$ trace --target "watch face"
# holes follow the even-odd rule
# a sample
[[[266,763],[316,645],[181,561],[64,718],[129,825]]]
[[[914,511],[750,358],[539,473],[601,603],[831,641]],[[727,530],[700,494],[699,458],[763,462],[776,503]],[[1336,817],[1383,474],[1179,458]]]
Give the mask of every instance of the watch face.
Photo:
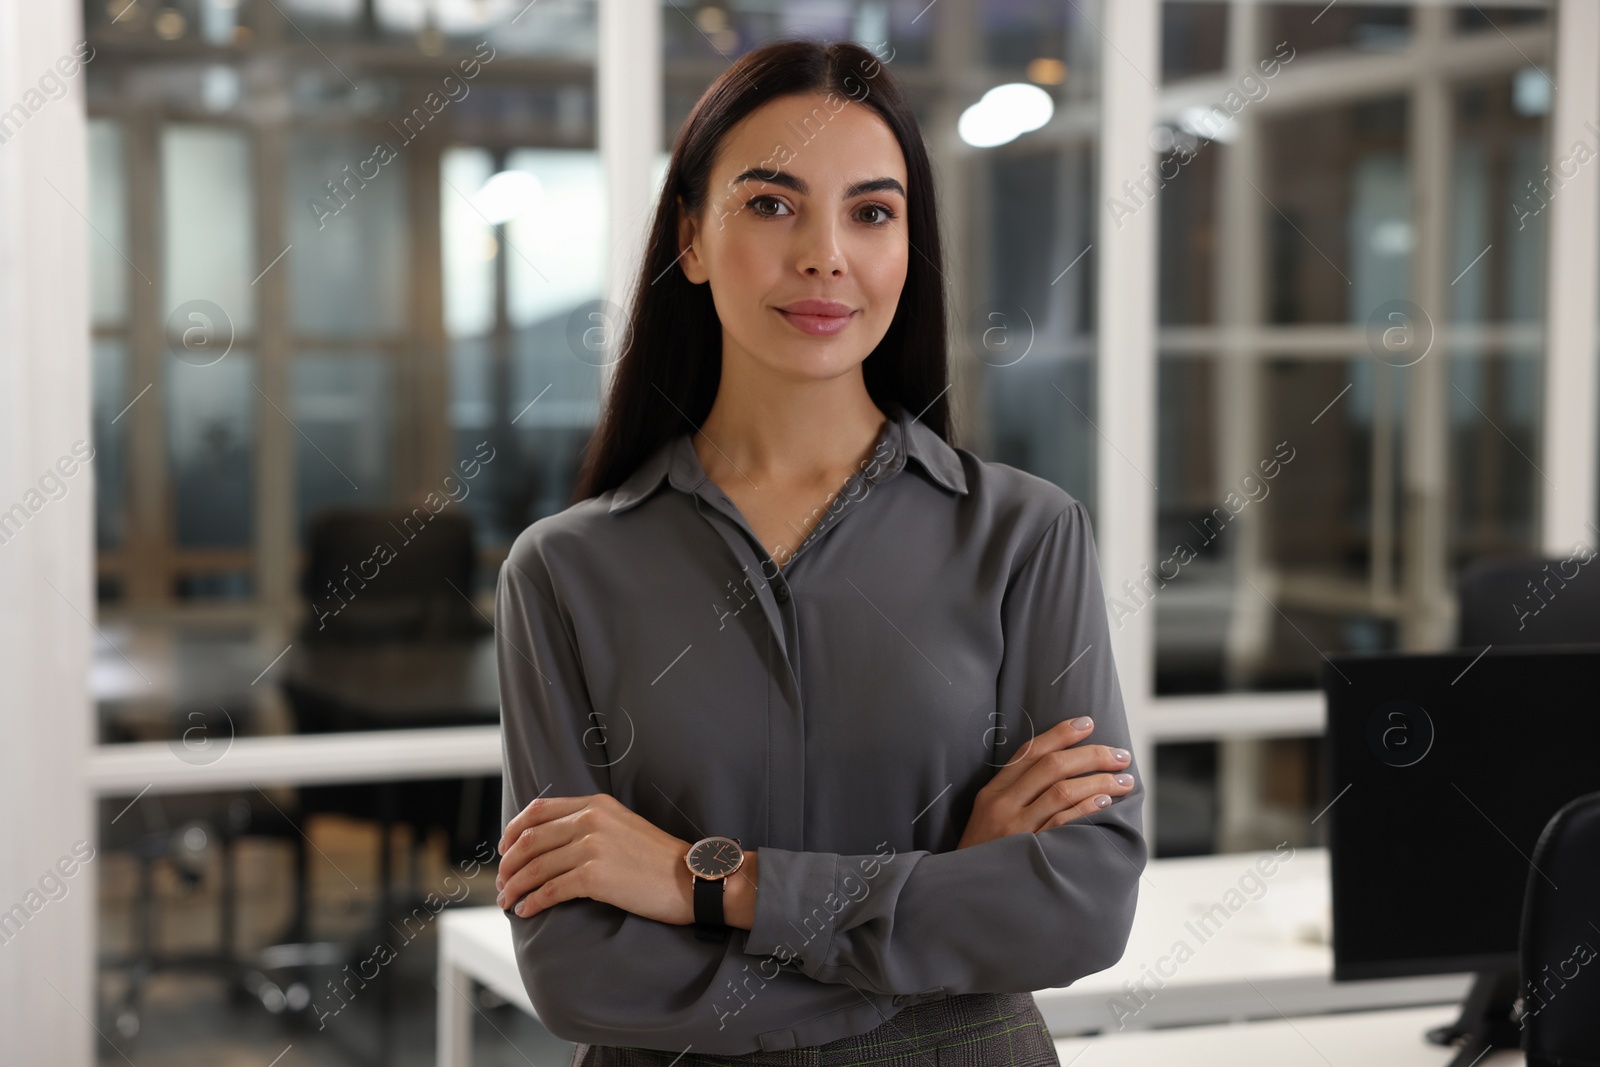
[[[691,871],[700,878],[717,879],[724,878],[738,869],[743,859],[743,850],[735,840],[720,835],[703,839],[692,846],[685,859]]]

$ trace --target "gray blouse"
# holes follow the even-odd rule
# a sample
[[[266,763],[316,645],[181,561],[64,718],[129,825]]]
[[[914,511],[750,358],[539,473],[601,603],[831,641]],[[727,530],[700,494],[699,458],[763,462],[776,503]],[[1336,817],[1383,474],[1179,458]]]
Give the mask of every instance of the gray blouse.
[[[623,485],[535,522],[519,535],[499,576],[496,616],[504,751],[504,821],[538,797],[608,793],[657,826],[689,842],[719,833],[760,851],[754,927],[716,943],[696,939],[693,926],[662,923],[589,898],[564,901],[524,919],[509,912],[520,974],[548,1031],[568,1041],[729,1055],[816,1045],[876,1028],[903,1006],[957,993],[1031,991],[1065,985],[1112,965],[1123,955],[1147,852],[1142,830],[1143,778],[1105,810],[1038,833],[1021,833],[956,850],[978,790],[1034,736],[1064,719],[1088,713],[1096,724],[1086,742],[1131,748],[1089,520],[1083,504],[1049,481],[955,448],[895,404],[868,460],[814,519],[780,570],[733,504],[706,475],[687,432],[663,444]]]

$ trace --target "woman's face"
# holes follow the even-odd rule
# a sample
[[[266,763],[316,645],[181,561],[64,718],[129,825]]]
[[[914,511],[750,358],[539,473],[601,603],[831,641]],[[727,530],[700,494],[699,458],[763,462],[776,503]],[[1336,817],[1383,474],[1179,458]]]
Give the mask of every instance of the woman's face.
[[[775,98],[745,118],[725,136],[712,169],[705,207],[697,219],[680,214],[680,266],[693,283],[709,282],[723,332],[723,361],[750,359],[780,374],[824,380],[856,368],[884,337],[893,318],[906,277],[909,247],[906,223],[906,165],[897,141],[885,122],[868,106],[837,96],[810,94]]]

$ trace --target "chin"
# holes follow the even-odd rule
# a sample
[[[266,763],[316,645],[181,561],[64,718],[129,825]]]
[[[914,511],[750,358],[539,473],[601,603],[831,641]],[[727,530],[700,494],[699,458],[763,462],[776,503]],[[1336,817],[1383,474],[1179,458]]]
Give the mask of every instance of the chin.
[[[798,344],[790,342],[781,346],[775,345],[764,350],[775,354],[768,365],[781,372],[811,380],[826,381],[852,370],[864,360],[866,353],[857,351],[857,346],[841,343],[841,339],[812,339]]]

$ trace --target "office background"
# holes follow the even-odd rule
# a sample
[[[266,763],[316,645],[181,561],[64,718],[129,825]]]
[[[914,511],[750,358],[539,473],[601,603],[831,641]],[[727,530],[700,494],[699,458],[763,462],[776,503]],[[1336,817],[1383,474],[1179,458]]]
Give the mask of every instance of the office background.
[[[1150,829],[1158,857],[1321,843],[1321,665],[1333,651],[1448,648],[1454,636],[1456,576],[1478,558],[1570,554],[1596,541],[1600,229],[1593,155],[1600,150],[1599,42],[1556,32],[1578,1],[1553,4],[898,0],[771,2],[282,0],[20,4],[0,16],[0,229],[4,230],[0,482],[0,518],[0,668],[11,743],[0,757],[0,838],[0,906],[20,900],[76,841],[97,842],[97,856],[0,951],[0,1028],[43,1050],[31,1062],[121,1062],[117,1042],[144,1041],[143,1067],[225,1039],[208,1008],[239,975],[156,965],[169,956],[207,957],[227,921],[243,950],[281,942],[305,892],[301,944],[347,941],[390,901],[468,864],[500,758],[483,632],[497,566],[522,527],[565,506],[607,376],[606,346],[677,124],[731,57],[784,33],[854,38],[878,53],[911,91],[938,172],[949,253],[955,403],[969,448],[1052,480],[1090,504],[1123,686],[1153,796]],[[401,662],[319,660],[306,623],[335,606],[318,565],[318,515],[419,507],[469,532],[470,566],[457,570],[454,645],[406,677]],[[357,1003],[318,1055],[342,1063],[429,1023]],[[343,699],[380,678],[407,690],[442,676],[456,693],[424,708]],[[403,795],[432,796],[441,824],[413,818]],[[271,1044],[273,1015],[258,1013],[242,1040]],[[224,836],[244,873],[224,878]]]

